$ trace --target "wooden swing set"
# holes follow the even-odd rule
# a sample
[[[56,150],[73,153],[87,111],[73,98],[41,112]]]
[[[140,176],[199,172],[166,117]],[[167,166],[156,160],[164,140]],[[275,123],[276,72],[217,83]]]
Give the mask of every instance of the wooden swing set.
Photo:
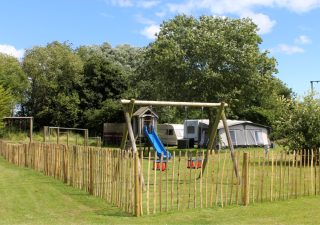
[[[132,115],[133,113],[134,105],[138,105],[169,106],[177,106],[200,107],[219,107],[215,120],[214,124],[209,132],[210,136],[209,139],[209,143],[207,147],[207,151],[212,150],[214,142],[217,132],[218,125],[220,120],[222,120],[227,138],[229,149],[230,147],[231,156],[235,166],[235,172],[236,176],[238,175],[237,171],[237,164],[236,160],[234,156],[234,150],[231,137],[227,123],[225,112],[224,108],[229,105],[223,102],[219,103],[211,103],[189,102],[181,102],[159,101],[147,101],[131,99],[132,100],[126,100],[124,99],[120,101],[123,107],[124,114],[126,122],[120,147],[121,150],[124,150],[126,143],[127,138],[129,134],[129,141],[131,142],[133,154],[137,152],[137,149],[131,124]],[[145,190],[145,186],[143,177],[141,173],[141,166],[139,162],[139,175],[141,180],[142,186],[142,190]],[[206,166],[208,161],[209,160],[205,157],[202,168],[202,172],[204,172]]]

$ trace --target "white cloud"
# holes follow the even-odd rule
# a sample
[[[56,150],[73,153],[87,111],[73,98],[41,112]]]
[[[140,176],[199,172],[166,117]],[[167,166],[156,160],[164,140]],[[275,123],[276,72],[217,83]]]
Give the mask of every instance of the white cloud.
[[[290,55],[294,53],[304,53],[305,51],[305,50],[297,46],[289,46],[285,44],[280,44],[275,47],[270,49],[269,48],[270,53],[282,53]]]
[[[210,9],[212,13],[220,14],[229,13],[234,13],[238,14],[246,10],[252,10],[258,7],[286,8],[297,13],[307,12],[315,8],[320,7],[320,0],[303,0],[305,1],[297,0],[237,0],[189,0],[185,3],[181,4],[176,4],[168,3],[167,5],[171,12],[187,13],[194,10],[206,9],[206,8]]]
[[[166,4],[168,10],[172,13],[180,13],[191,14],[196,11],[200,11],[204,9],[209,9],[212,14],[220,15],[227,14],[233,14],[238,15],[241,17],[251,17],[255,23],[259,26],[260,30],[259,34],[263,34],[271,32],[273,26],[275,26],[276,22],[275,20],[271,20],[269,16],[259,13],[260,14],[255,13],[255,9],[260,7],[281,8],[285,8],[297,13],[307,12],[313,9],[320,7],[320,0],[303,0],[305,1],[297,0],[188,0],[185,2],[180,4],[170,3]]]
[[[131,0],[111,0],[111,3],[114,5],[119,5],[121,7],[126,7],[133,6],[133,4]]]
[[[9,55],[11,55],[19,59],[23,57],[25,50],[23,49],[17,50],[13,47],[15,46],[5,45],[1,45],[0,43],[0,52],[5,53]]]
[[[155,14],[159,17],[164,17],[166,15],[166,11],[161,11],[163,12],[156,12]]]
[[[159,33],[160,29],[160,26],[156,25],[153,24],[153,25],[148,26],[144,28],[144,29],[140,31],[141,34],[145,36],[149,39],[155,39],[155,33]]]
[[[156,22],[147,18],[144,17],[140,15],[135,15],[135,19],[141,23],[144,24],[155,24]]]
[[[162,1],[138,1],[137,6],[140,7],[147,8],[152,7],[157,5]]]
[[[260,34],[264,34],[269,33],[272,31],[272,27],[276,25],[276,21],[274,20],[271,21],[270,17],[269,19],[269,16],[259,13],[260,14],[255,14],[251,12],[247,12],[249,13],[242,14],[241,17],[247,17],[252,18],[252,21],[256,24],[257,24],[260,29],[258,33]]]
[[[299,38],[295,39],[295,43],[300,44],[309,44],[313,42],[306,36],[300,36]]]
[[[100,14],[104,17],[110,18],[114,18],[114,16],[106,14],[107,13],[102,13]]]

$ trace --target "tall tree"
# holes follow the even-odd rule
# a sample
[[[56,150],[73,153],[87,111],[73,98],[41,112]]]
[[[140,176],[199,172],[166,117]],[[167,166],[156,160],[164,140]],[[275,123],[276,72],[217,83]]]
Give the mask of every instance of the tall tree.
[[[311,149],[318,149],[320,146],[320,99],[314,97],[316,93],[309,93],[303,96],[298,96],[296,99],[292,98],[279,98],[278,101],[279,109],[276,113],[276,122],[273,127],[272,137],[278,141],[277,143],[293,151],[294,150],[309,149],[308,153],[311,153]]]
[[[90,129],[90,132],[101,133],[103,123],[110,122],[122,122],[124,121],[122,109],[119,103],[120,99],[127,97],[127,90],[128,86],[124,72],[120,66],[117,66],[110,62],[104,57],[93,55],[85,62],[84,69],[84,77],[83,82],[78,91],[80,96],[81,102],[80,106],[83,113],[80,123]]]
[[[160,27],[160,31],[155,41],[149,44],[145,51],[145,65],[139,69],[140,72],[138,77],[148,86],[153,90],[150,94],[150,98],[162,100],[189,101],[214,102],[227,102],[230,106],[228,111],[231,116],[235,108],[240,110],[247,108],[247,103],[260,93],[260,88],[264,86],[273,87],[269,85],[274,78],[272,74],[277,72],[275,59],[267,57],[267,51],[261,53],[259,47],[263,39],[257,34],[258,28],[249,18],[243,19],[234,19],[202,15],[198,19],[192,16],[178,15],[175,18],[168,21],[164,21]],[[206,107],[206,112],[212,126],[215,111]]]
[[[13,99],[11,106],[11,114],[13,114],[13,110],[15,106],[26,101],[26,93],[25,91],[29,88],[29,82],[26,75],[22,70],[21,68],[21,64],[18,59],[12,56],[8,55],[4,53],[0,53],[0,81],[4,90],[6,90],[10,89],[10,93]]]
[[[289,99],[295,96],[291,89],[286,86],[283,82],[276,78],[272,78],[266,85],[260,86],[260,90],[256,94],[252,96],[251,100],[247,101],[246,106],[242,108],[234,108],[232,118],[244,120],[254,121],[255,123],[264,124],[262,125],[272,126],[275,122],[277,118],[277,112],[282,109],[279,109],[280,105],[279,106],[278,102],[279,97],[283,97]]]
[[[142,49],[139,47],[135,47],[128,44],[122,44],[115,46],[117,47],[113,47],[107,42],[102,43],[104,44],[98,45],[90,45],[92,46],[83,45],[78,47],[77,50],[78,53],[84,61],[87,61],[90,57],[95,55],[103,58],[107,60],[115,65],[120,67],[123,70],[122,75],[124,80],[122,81],[126,82],[131,93],[130,97],[137,97],[134,79],[135,79],[135,71],[140,65],[143,61],[142,53]]]
[[[24,114],[36,117],[35,124],[37,126],[51,125],[62,126],[75,127],[77,124],[79,108],[78,106],[80,102],[78,94],[74,87],[81,84],[82,80],[83,62],[76,52],[72,49],[70,44],[55,42],[49,43],[45,47],[37,46],[27,49],[22,64],[23,65],[22,70],[26,73],[31,84],[31,88],[27,91],[28,97],[28,101],[23,105],[22,110]]]

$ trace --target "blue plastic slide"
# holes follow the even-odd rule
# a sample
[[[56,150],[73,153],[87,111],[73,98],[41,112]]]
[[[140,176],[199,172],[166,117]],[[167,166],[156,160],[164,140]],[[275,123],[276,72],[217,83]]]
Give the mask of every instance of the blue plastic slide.
[[[156,152],[157,150],[157,155],[160,159],[161,158],[161,154],[163,151],[163,158],[164,160],[167,159],[167,152],[162,144],[154,130],[154,128],[151,124],[151,134],[149,134],[148,130],[146,125],[144,125],[144,133],[147,137],[150,142],[155,150]],[[168,158],[171,159],[171,154],[169,151],[168,156]]]

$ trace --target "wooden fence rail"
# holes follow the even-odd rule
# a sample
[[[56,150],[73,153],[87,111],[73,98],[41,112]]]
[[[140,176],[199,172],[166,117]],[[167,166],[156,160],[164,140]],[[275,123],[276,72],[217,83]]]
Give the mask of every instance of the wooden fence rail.
[[[209,151],[204,154],[195,153],[193,158],[189,152],[172,152],[172,159],[168,161],[162,158],[159,160],[155,154],[151,153],[146,157],[141,154],[119,150],[78,146],[71,146],[48,143],[10,144],[0,140],[0,153],[8,161],[19,166],[29,167],[42,172],[76,188],[82,189],[119,207],[128,212],[137,216],[173,210],[185,210],[191,208],[219,206],[223,207],[234,204],[248,205],[253,203],[282,200],[320,194],[320,175],[319,150],[302,150],[291,152],[276,152],[270,151],[267,155],[262,151],[236,151],[237,165],[234,164],[228,150],[221,150],[217,153]],[[147,190],[143,192],[139,172],[139,160],[141,167],[141,173],[144,177]],[[200,169],[205,158],[208,160],[205,170]],[[239,174],[234,174],[235,165]]]

